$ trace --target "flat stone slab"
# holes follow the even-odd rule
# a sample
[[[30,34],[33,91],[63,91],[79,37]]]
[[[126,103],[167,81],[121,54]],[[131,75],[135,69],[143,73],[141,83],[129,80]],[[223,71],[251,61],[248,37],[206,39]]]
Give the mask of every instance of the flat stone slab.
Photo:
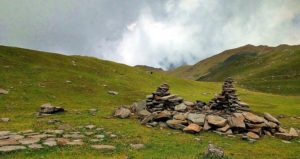
[[[26,149],[26,147],[24,146],[4,146],[0,147],[0,152],[9,152],[13,151]]]
[[[109,145],[92,145],[91,147],[95,149],[102,150],[114,150],[117,148],[115,146]]]
[[[47,140],[43,142],[43,145],[50,146],[50,147],[57,146],[57,142],[54,140]]]
[[[31,149],[42,149],[44,147],[40,144],[32,144],[27,146]]]
[[[3,139],[5,140],[0,140],[0,146],[6,146],[11,145],[15,145],[20,144],[16,141],[18,140],[10,139]]]
[[[42,139],[38,138],[25,138],[18,141],[20,142],[20,143],[24,145],[27,145],[34,144],[40,141]]]

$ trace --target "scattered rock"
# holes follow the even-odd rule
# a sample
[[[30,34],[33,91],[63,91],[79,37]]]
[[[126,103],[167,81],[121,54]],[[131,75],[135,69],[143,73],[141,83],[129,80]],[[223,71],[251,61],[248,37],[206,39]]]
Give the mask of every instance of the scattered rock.
[[[80,139],[76,139],[78,140],[74,140],[70,142],[67,142],[67,145],[84,145],[84,142]]]
[[[241,113],[234,113],[234,116],[228,118],[228,122],[230,126],[230,127],[235,128],[242,128],[242,129],[246,128],[244,121],[245,118],[244,117]]]
[[[95,149],[102,150],[114,150],[117,148],[115,146],[109,145],[92,145],[91,147]]]
[[[123,119],[129,117],[131,113],[129,109],[124,107],[120,107],[115,111],[114,116],[115,117],[122,118]]]
[[[222,157],[224,156],[224,152],[223,149],[219,148],[216,146],[210,143],[208,146],[206,151],[205,152],[205,156],[208,157]]]
[[[144,144],[130,144],[130,147],[137,150],[139,149],[143,149],[145,147]]]
[[[26,149],[26,147],[24,146],[4,146],[0,147],[0,152],[9,152],[13,151]]]
[[[86,126],[85,127],[85,128],[89,129],[93,129],[97,126],[93,125],[88,125]]]
[[[192,123],[190,124],[182,130],[185,132],[190,133],[197,133],[201,131],[202,127],[196,124]]]
[[[68,124],[61,124],[63,125],[59,125],[58,128],[58,129],[63,130],[71,130],[73,128]]]
[[[263,123],[265,120],[263,118],[253,114],[253,113],[248,112],[244,112],[243,114],[245,118],[246,119],[253,123]]]
[[[91,108],[93,109],[88,109],[89,114],[94,115],[96,115],[97,109]]]
[[[0,94],[5,94],[5,95],[9,93],[10,92],[4,89],[0,88]]]
[[[174,109],[176,110],[174,111],[185,111],[187,107],[184,103],[180,103],[182,104],[176,105]]]
[[[166,123],[169,127],[175,129],[182,130],[187,126],[183,125],[188,123],[186,121],[178,120],[168,120]]]
[[[289,134],[293,137],[298,137],[299,135],[296,129],[292,128],[290,128]]]
[[[57,142],[54,140],[52,139],[48,139],[44,141],[43,144],[44,145],[51,147],[56,146],[57,146]]]
[[[0,131],[0,136],[4,136],[9,135],[10,131]]]
[[[105,138],[105,135],[95,135],[96,138],[101,139]]]
[[[62,122],[58,119],[52,119],[48,120],[49,125],[50,124],[55,124],[60,123]]]
[[[17,140],[23,139],[24,137],[25,136],[14,134],[6,136],[10,139]]]
[[[47,104],[43,104],[40,108],[40,109],[39,113],[42,114],[52,114],[66,111],[63,109],[64,108],[54,106],[49,103],[45,103]]]
[[[118,95],[119,93],[115,91],[108,91],[108,94],[113,95]]]
[[[69,138],[76,139],[80,139],[85,138],[85,136],[81,134],[66,134],[62,136],[65,138]]]
[[[280,122],[274,117],[270,114],[268,113],[264,113],[264,118],[271,122],[278,124],[280,124]]]
[[[70,140],[66,138],[57,138],[56,140],[58,145],[65,145],[70,142]]]
[[[9,122],[10,120],[10,118],[1,118],[0,120],[3,122]]]

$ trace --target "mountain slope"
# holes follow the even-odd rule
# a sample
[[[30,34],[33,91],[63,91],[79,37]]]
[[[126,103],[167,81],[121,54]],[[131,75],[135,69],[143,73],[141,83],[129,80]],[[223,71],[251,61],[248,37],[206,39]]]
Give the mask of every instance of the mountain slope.
[[[221,81],[228,76],[235,78],[241,86],[252,89],[269,92],[283,94],[291,94],[300,95],[300,45],[291,46],[287,45],[281,45],[277,47],[259,46],[247,45],[242,47],[225,51],[221,53],[204,60],[203,60],[192,66],[183,66],[169,72],[172,75],[190,79],[206,81]]]
[[[1,158],[17,159],[22,158],[83,158],[112,158],[116,159],[133,158],[155,158],[189,159],[198,158],[204,151],[208,143],[211,142],[225,149],[225,154],[231,158],[250,158],[249,153],[254,158],[284,158],[288,156],[292,158],[299,158],[299,145],[296,141],[286,144],[275,138],[267,137],[253,144],[242,140],[238,137],[230,138],[209,132],[192,135],[168,129],[150,129],[141,125],[135,118],[123,119],[109,118],[117,106],[128,105],[135,101],[144,99],[146,95],[154,91],[160,83],[167,82],[171,87],[171,93],[178,94],[188,100],[194,101],[200,99],[206,102],[221,90],[221,84],[214,82],[201,82],[171,77],[159,72],[150,73],[142,69],[89,57],[79,56],[69,56],[24,49],[0,46],[0,87],[10,91],[8,95],[0,95],[0,117],[8,117],[12,120],[8,123],[0,122],[0,131],[6,130],[17,131],[31,129],[37,131],[49,129],[57,129],[59,125],[47,123],[49,119],[58,119],[64,124],[69,124],[72,128],[89,124],[93,124],[118,135],[115,141],[107,138],[99,144],[113,144],[118,148],[114,151],[108,152],[91,149],[88,144],[81,146],[52,147],[39,150],[27,150],[6,154],[0,154]],[[249,91],[237,87],[241,99],[251,105],[251,109],[258,113],[269,112],[275,115],[284,114],[288,117],[279,120],[285,126],[299,128],[300,120],[296,119],[291,122],[290,117],[300,115],[300,98],[296,96],[281,96]],[[35,113],[41,105],[48,102],[64,107],[68,112],[37,118]],[[135,150],[130,148],[130,143],[145,143],[145,149]],[[88,111],[91,107],[98,110],[95,116],[91,116]],[[118,95],[114,96],[107,94],[109,90],[118,91]],[[201,142],[194,140],[201,137]]]

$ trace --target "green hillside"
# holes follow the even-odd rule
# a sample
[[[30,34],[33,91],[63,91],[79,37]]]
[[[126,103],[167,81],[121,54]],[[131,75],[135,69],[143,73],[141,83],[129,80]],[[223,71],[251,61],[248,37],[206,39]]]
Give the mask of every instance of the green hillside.
[[[170,71],[170,74],[181,77],[204,81],[221,81],[227,77],[232,77],[238,81],[239,81],[240,86],[261,91],[262,91],[280,94],[289,94],[300,95],[300,45],[293,46],[281,45],[277,47],[259,46],[246,45],[242,47],[225,51],[219,54],[204,60],[192,66],[186,66]]]
[[[9,90],[9,94],[0,96],[0,117],[8,117],[12,121],[5,123],[0,121],[0,131],[8,130],[17,131],[32,129],[37,131],[56,128],[60,125],[47,124],[49,119],[59,119],[65,124],[75,127],[90,124],[94,124],[118,135],[117,140],[106,140],[102,143],[114,145],[118,148],[110,153],[92,149],[89,145],[56,147],[38,150],[27,150],[5,154],[0,154],[0,158],[53,158],[105,158],[124,159],[125,157],[137,159],[143,158],[164,159],[195,159],[202,155],[209,141],[225,149],[225,155],[231,158],[264,158],[268,159],[281,158],[299,158],[300,144],[297,138],[288,144],[272,137],[265,137],[254,143],[250,143],[242,140],[238,137],[232,138],[221,136],[211,132],[205,132],[195,135],[183,133],[169,129],[155,129],[142,126],[135,118],[123,119],[108,118],[119,105],[128,105],[135,101],[144,99],[146,95],[154,91],[160,83],[167,82],[171,87],[171,92],[180,95],[186,99],[193,101],[200,99],[207,102],[217,93],[221,90],[221,83],[215,82],[200,82],[174,77],[158,72],[151,73],[140,68],[130,67],[125,65],[83,56],[68,56],[11,47],[0,46],[0,88]],[[251,91],[238,87],[238,92],[242,100],[250,104],[252,110],[258,113],[268,112],[274,115],[284,114],[286,118],[280,119],[284,127],[291,127],[300,128],[300,119],[294,117],[300,116],[300,96],[283,96]],[[41,105],[48,102],[65,108],[67,112],[39,118],[35,114]],[[134,150],[129,147],[130,143],[144,143],[146,147],[141,150]],[[291,61],[299,57],[299,52],[286,51]],[[99,109],[93,117],[86,111],[91,108]],[[276,57],[267,53],[260,56],[283,59],[280,54]],[[113,96],[106,92],[110,90],[117,91],[119,95]],[[278,64],[279,72],[286,72],[286,68]],[[211,80],[224,77],[220,75],[212,74]],[[256,73],[261,76],[265,76],[266,71]],[[287,80],[291,85],[295,84],[291,80]],[[274,72],[265,65],[267,70]],[[299,68],[299,63],[293,66]],[[196,136],[201,141],[195,141]],[[229,60],[226,65],[232,64]],[[282,59],[280,63],[286,63]],[[292,70],[289,74],[295,73]],[[281,46],[285,48],[289,46]]]

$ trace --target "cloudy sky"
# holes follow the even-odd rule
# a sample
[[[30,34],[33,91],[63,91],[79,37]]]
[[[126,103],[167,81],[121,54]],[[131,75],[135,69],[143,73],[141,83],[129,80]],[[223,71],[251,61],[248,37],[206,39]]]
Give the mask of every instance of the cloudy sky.
[[[224,50],[248,44],[276,46],[283,43],[288,44],[300,44],[300,0],[87,0],[83,1],[79,0],[0,0],[0,45],[7,45],[68,54],[77,54],[91,56],[132,65],[143,64],[166,69],[172,67],[184,64],[191,64],[220,52]]]

